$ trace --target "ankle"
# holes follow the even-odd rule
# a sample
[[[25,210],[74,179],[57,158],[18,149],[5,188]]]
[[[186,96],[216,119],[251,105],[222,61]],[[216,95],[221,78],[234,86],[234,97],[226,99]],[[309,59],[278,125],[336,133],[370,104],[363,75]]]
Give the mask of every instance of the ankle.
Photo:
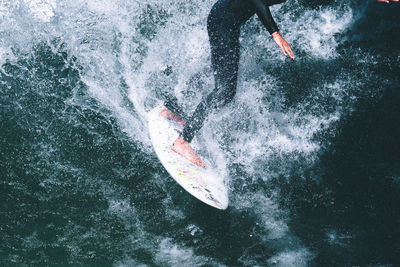
[[[174,141],[174,145],[176,142],[176,144],[180,144],[183,145],[181,144],[185,145],[190,143],[186,141],[180,136]]]

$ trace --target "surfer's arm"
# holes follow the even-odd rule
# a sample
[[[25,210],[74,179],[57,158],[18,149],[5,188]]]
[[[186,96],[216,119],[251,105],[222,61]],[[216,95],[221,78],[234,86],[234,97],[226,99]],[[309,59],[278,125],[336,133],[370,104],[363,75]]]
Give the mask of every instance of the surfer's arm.
[[[273,38],[275,42],[281,49],[284,54],[294,60],[294,55],[290,46],[288,42],[280,35],[279,30],[276,24],[268,7],[270,5],[285,2],[281,0],[271,0],[266,2],[261,0],[250,0],[254,7],[259,18]]]
[[[266,1],[258,0],[250,0],[255,10],[258,17],[267,30],[271,35],[274,33],[279,31],[278,27],[274,20],[270,11],[269,8],[265,2]],[[284,2],[282,1],[269,1],[274,3],[267,3],[273,5],[276,2]]]

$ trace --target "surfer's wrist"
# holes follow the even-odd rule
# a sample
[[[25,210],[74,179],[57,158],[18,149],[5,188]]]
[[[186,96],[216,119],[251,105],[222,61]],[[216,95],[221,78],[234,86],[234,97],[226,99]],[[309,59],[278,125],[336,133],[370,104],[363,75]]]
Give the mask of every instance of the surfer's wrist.
[[[270,35],[274,38],[278,36],[280,36],[280,35],[279,31],[276,31],[274,32]]]

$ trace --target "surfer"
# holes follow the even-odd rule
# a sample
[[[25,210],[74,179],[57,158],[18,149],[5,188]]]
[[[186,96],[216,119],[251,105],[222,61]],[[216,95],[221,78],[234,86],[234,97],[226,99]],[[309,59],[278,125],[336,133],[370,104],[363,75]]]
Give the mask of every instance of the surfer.
[[[239,57],[239,43],[240,27],[255,14],[256,14],[272,37],[275,42],[280,48],[284,54],[294,60],[294,55],[288,43],[280,34],[277,26],[269,10],[269,6],[283,2],[286,0],[218,0],[211,9],[207,21],[207,27],[211,51],[211,61],[214,74],[215,84],[215,89],[209,94],[203,97],[201,101],[190,118],[186,121],[178,114],[182,114],[176,109],[172,109],[170,103],[165,103],[167,108],[161,111],[161,115],[184,126],[182,133],[174,142],[172,146],[172,150],[181,155],[193,163],[199,166],[205,167],[204,163],[191,147],[190,144],[194,136],[200,129],[209,113],[222,107],[231,102],[235,94],[237,81]]]

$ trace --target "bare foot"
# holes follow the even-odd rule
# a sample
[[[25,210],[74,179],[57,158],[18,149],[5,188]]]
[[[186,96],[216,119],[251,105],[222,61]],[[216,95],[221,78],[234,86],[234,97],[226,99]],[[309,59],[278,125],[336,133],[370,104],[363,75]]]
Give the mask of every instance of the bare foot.
[[[204,168],[205,164],[198,155],[194,152],[189,143],[184,140],[183,138],[179,137],[174,141],[174,142],[171,148],[173,151],[179,154],[191,162],[196,165]]]
[[[160,113],[161,116],[169,120],[171,120],[182,126],[185,126],[186,122],[184,120],[181,116],[177,114],[172,112],[166,108],[163,108]]]

